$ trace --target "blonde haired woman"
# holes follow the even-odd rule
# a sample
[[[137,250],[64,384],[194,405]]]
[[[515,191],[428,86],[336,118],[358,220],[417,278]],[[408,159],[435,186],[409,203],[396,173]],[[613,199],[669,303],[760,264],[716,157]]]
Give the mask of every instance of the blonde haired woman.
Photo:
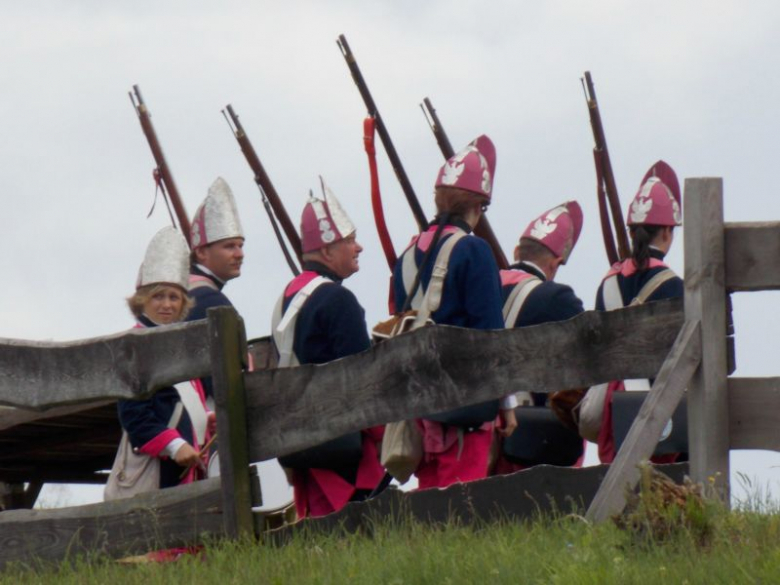
[[[150,489],[170,487],[203,478],[206,466],[205,455],[200,454],[200,447],[208,441],[214,425],[214,414],[208,411],[200,382],[193,380],[162,389],[146,400],[123,400],[118,403],[119,420],[135,457],[147,457],[159,460],[159,483]],[[126,301],[140,328],[161,326],[183,321],[192,305],[186,291],[189,269],[189,250],[182,235],[172,228],[165,228],[156,234],[148,246],[144,261],[139,271],[136,292]],[[126,497],[149,489],[131,485],[134,480],[122,467],[122,446],[115,463],[106,493],[106,498]],[[116,485],[117,480],[126,482],[118,493],[111,487]]]

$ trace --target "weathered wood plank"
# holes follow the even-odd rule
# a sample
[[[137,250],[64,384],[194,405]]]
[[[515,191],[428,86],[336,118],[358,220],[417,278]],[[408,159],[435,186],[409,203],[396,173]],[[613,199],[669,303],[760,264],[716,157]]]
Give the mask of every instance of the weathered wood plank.
[[[173,383],[210,374],[209,350],[206,341],[206,321],[195,322],[148,329],[133,329],[123,333],[80,341],[61,343],[0,339],[0,404],[32,409],[50,408],[55,406],[109,399],[130,398],[147,396],[155,390]]]
[[[0,466],[0,475],[4,482],[16,483],[20,482],[67,483],[104,484],[107,479],[107,474],[98,472],[98,470],[110,468],[113,461],[113,455],[106,458],[100,458],[100,463],[96,463],[96,458],[86,459],[83,463],[75,464],[71,462],[61,463],[50,461],[43,465],[18,465],[11,468]]]
[[[725,503],[729,501],[729,432],[727,378],[728,361],[727,354],[727,332],[723,206],[723,184],[720,178],[701,178],[685,180],[685,310],[686,320],[701,321],[702,355],[701,367],[692,378],[688,395],[689,440],[691,476],[694,481],[704,483],[711,477],[717,478],[716,491]]]
[[[699,322],[687,321],[684,326],[630,429],[628,434],[587,512],[587,517],[594,522],[602,522],[621,512],[625,506],[627,489],[633,490],[640,478],[639,463],[651,457],[665,426],[679,404],[688,383],[701,362],[701,332]]]
[[[246,346],[243,322],[232,308],[221,307],[208,310],[209,337],[211,350],[212,376],[217,417],[219,457],[224,515],[224,528],[227,535],[234,538],[253,535],[254,529],[251,509],[253,505],[248,450],[246,408],[246,398],[242,365],[242,355],[246,355]]]
[[[675,299],[612,312],[587,312],[569,321],[509,330],[481,331],[439,326],[426,328],[386,341],[369,351],[320,366],[306,366],[246,374],[248,419],[250,423],[250,460],[261,461],[314,445],[356,429],[443,411],[521,391],[545,392],[586,386],[614,379],[655,377],[682,324],[681,300]]]
[[[725,224],[725,285],[729,291],[745,291],[776,290],[780,289],[780,222],[730,222]]]
[[[116,501],[69,508],[46,510],[13,510],[0,513],[0,568],[14,561],[28,563],[39,561],[57,562],[80,555],[105,554],[114,557],[140,553],[162,548],[193,545],[201,542],[204,534],[223,535],[219,477],[187,485]]]
[[[778,430],[780,423],[780,378],[728,378],[728,390],[730,449],[760,449],[780,451],[780,434]]]
[[[581,468],[570,468],[541,465],[509,475],[499,476],[466,483],[455,484],[445,489],[433,489],[404,492],[394,489],[388,490],[375,499],[360,503],[353,503],[336,513],[320,518],[308,519],[293,525],[267,532],[265,538],[278,543],[284,543],[301,531],[308,533],[312,531],[334,534],[360,531],[369,533],[378,523],[396,520],[402,523],[411,519],[428,524],[445,524],[453,520],[462,524],[502,521],[519,521],[535,518],[541,513],[582,513],[592,500],[609,466],[596,466]],[[655,467],[680,484],[687,470],[687,463]],[[262,524],[262,513],[258,513],[258,524]]]
[[[86,412],[113,403],[114,401],[108,400],[74,405],[57,407],[44,410],[29,410],[18,408],[4,406],[0,406],[0,432],[12,427],[29,422],[56,418],[81,412]]]

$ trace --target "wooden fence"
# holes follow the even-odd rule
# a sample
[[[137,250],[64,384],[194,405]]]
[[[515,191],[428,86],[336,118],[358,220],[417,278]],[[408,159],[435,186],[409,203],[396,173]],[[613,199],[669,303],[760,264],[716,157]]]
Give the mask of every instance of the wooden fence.
[[[264,527],[263,517],[251,509],[261,501],[248,463],[269,459],[314,445],[356,429],[459,407],[523,390],[541,392],[587,386],[616,379],[655,377],[655,385],[597,493],[583,501],[591,518],[598,521],[623,508],[625,487],[636,483],[636,463],[650,456],[670,415],[688,387],[691,475],[699,482],[718,475],[721,497],[728,495],[728,450],[743,448],[778,448],[774,430],[780,398],[780,380],[728,379],[729,353],[727,291],[780,288],[780,257],[756,267],[765,250],[780,248],[780,224],[724,224],[722,218],[722,182],[717,179],[688,179],[685,186],[686,298],[610,312],[588,312],[570,321],[503,331],[479,331],[445,327],[427,328],[392,339],[366,352],[323,365],[245,372],[246,339],[241,321],[231,309],[210,310],[208,321],[141,331],[72,344],[0,343],[0,403],[38,409],[110,399],[144,397],[165,385],[208,374],[213,375],[220,446],[221,479],[117,502],[50,512],[20,510],[0,513],[0,563],[36,556],[58,560],[69,550],[102,550],[113,555],[130,553],[151,545],[163,547],[195,542],[202,532],[233,537],[256,533]],[[120,539],[104,537],[107,525]]]

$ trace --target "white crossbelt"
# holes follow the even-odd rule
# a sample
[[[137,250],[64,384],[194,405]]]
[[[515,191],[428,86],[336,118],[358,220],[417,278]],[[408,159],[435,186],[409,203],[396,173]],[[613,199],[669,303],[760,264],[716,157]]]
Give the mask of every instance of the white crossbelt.
[[[333,281],[325,276],[317,276],[298,291],[293,297],[283,315],[282,311],[284,299],[284,294],[278,299],[274,312],[272,323],[273,339],[279,354],[278,367],[292,367],[300,364],[293,350],[295,326],[300,311],[308,299],[319,286]]]

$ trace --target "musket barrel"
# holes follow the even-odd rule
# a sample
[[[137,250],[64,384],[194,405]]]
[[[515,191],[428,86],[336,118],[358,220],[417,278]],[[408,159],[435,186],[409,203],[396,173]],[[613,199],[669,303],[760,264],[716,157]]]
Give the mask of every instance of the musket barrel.
[[[584,74],[586,87],[586,96],[595,144],[595,150],[600,152],[601,172],[601,179],[603,179],[606,194],[617,240],[617,249],[620,259],[624,259],[630,256],[631,252],[615,179],[607,146],[606,138],[595,92],[595,87],[590,72],[586,70]],[[610,254],[610,246],[607,246],[608,257]],[[600,190],[598,197],[602,197]]]
[[[428,225],[426,216],[421,206],[390,137],[386,127],[365,81],[358,65],[343,33],[336,41],[344,57],[370,116],[375,118],[376,128],[397,178],[400,184],[420,230],[424,231]]]
[[[266,196],[282,228],[300,263],[302,264],[302,246],[300,237],[285,208],[276,190],[259,158],[248,136],[242,126],[237,115],[231,105],[227,105],[226,108],[236,128],[234,135],[248,163],[254,174],[254,180]]]
[[[171,172],[151,121],[151,116],[145,103],[138,85],[134,85],[133,90],[139,103],[135,107],[141,126],[148,143],[164,186],[169,196],[179,223],[179,229],[190,246],[190,221]]]

